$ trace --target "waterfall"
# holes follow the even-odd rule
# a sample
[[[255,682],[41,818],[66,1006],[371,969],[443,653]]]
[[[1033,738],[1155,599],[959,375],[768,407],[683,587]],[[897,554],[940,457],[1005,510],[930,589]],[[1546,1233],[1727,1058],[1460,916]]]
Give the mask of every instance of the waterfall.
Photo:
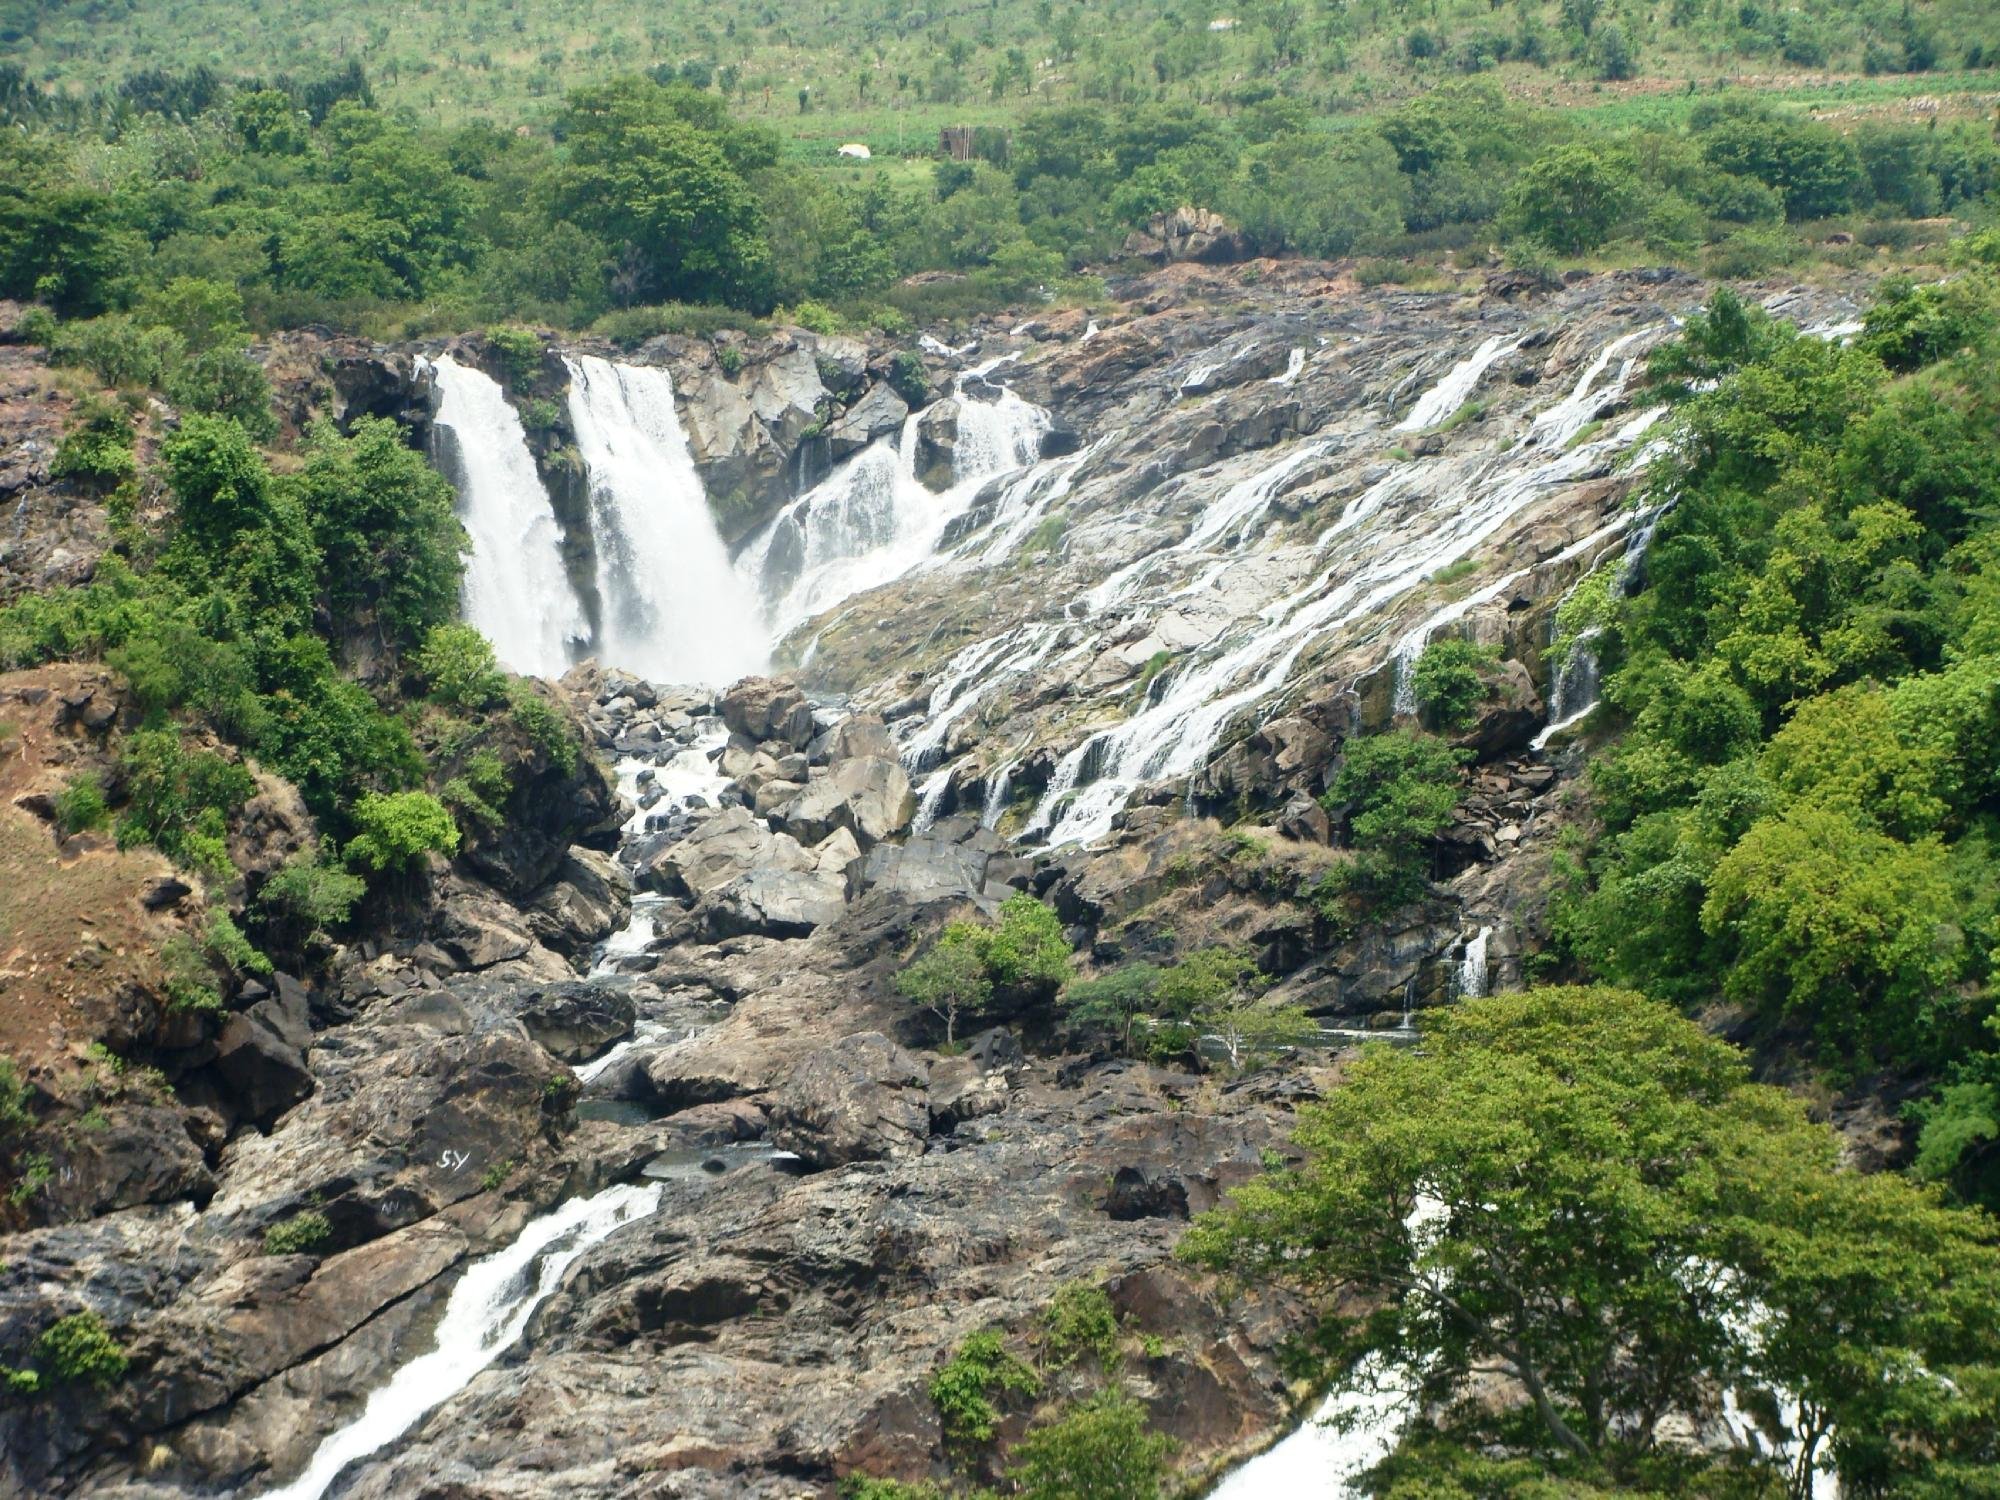
[[[1515,345],[1515,340],[1509,335],[1496,335],[1483,342],[1475,352],[1459,362],[1417,402],[1410,412],[1393,430],[1397,432],[1416,432],[1435,426],[1452,415],[1462,406],[1489,366]]]
[[[929,562],[948,524],[963,512],[989,479],[1033,463],[1050,422],[1047,414],[987,377],[1011,355],[962,373],[954,385],[959,404],[951,486],[942,494],[933,494],[915,476],[920,415],[908,416],[894,446],[879,441],[865,448],[804,496],[790,504],[744,551],[737,567],[748,588],[764,600],[769,639],[780,640],[800,624],[856,594],[881,586]],[[973,385],[998,393],[995,400],[978,400],[965,393]]]
[[[1488,948],[1492,932],[1491,926],[1482,926],[1474,937],[1465,944],[1456,973],[1456,990],[1460,998],[1480,998],[1486,994],[1488,979]]]
[[[614,365],[593,356],[570,356],[569,411],[588,473],[603,617],[598,646],[599,659],[659,682],[722,685],[764,669],[769,660],[754,593],[733,567],[714,523],[677,413],[671,379],[664,369]]]
[[[1653,407],[1607,436],[1520,468],[1502,459],[1467,488],[1402,481],[1395,494],[1428,502],[1410,523],[1412,541],[1350,567],[1350,559],[1337,560],[1303,589],[1266,607],[1254,625],[1210,659],[1176,675],[1167,692],[1122,724],[1094,735],[1063,757],[1026,831],[1045,835],[1048,846],[1094,840],[1106,831],[1128,794],[1143,781],[1190,773],[1205,761],[1232,714],[1282,688],[1300,658],[1314,643],[1405,596],[1437,570],[1471,553],[1516,514],[1556,486],[1583,478],[1614,454],[1631,447],[1665,412]],[[1461,612],[1511,584],[1511,576],[1452,607]],[[1348,524],[1345,516],[1324,541]]]
[[[442,354],[435,362],[419,361],[432,372],[437,394],[434,422],[436,461],[457,488],[460,514],[472,543],[462,580],[463,617],[491,641],[500,663],[522,674],[559,677],[575,659],[574,645],[589,638],[588,624],[562,562],[560,529],[526,441],[522,423],[495,380]]]
[[[1295,383],[1304,368],[1306,357],[1306,350],[1302,347],[1294,347],[1289,351],[1286,369],[1278,375],[1271,377],[1267,383],[1276,386],[1287,387]]]
[[[385,1448],[413,1428],[424,1415],[456,1394],[518,1340],[533,1312],[558,1286],[573,1261],[625,1224],[655,1211],[662,1187],[617,1185],[588,1198],[573,1199],[529,1223],[511,1245],[472,1264],[453,1289],[436,1332],[433,1350],[401,1367],[388,1382],[371,1393],[361,1416],[323,1439],[304,1472],[292,1482],[265,1495],[264,1500],[320,1500],[348,1466]]]
[[[980,822],[981,827],[987,829],[995,828],[1006,810],[1011,788],[1011,778],[1016,762],[1010,761],[989,772]]]
[[[1543,750],[1555,735],[1572,726],[1591,712],[1599,702],[1601,685],[1598,659],[1594,642],[1601,633],[1601,627],[1591,626],[1577,635],[1553,674],[1547,705],[1545,726],[1536,736],[1530,748]]]

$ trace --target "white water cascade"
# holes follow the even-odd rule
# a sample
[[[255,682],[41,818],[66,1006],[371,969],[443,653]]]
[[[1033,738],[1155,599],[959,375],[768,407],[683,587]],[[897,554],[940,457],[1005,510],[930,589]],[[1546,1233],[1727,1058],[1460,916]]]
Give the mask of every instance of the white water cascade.
[[[655,681],[720,686],[767,667],[768,651],[754,591],[733,566],[712,518],[676,409],[671,378],[664,369],[616,365],[592,356],[570,356],[569,410],[589,477],[602,621],[597,650],[601,660]]]
[[[1655,407],[1607,435],[1524,466],[1502,455],[1467,482],[1420,484],[1411,477],[1412,464],[1382,483],[1397,501],[1414,501],[1418,509],[1403,528],[1410,541],[1375,555],[1337,560],[1301,590],[1266,607],[1252,624],[1227,636],[1219,653],[1178,672],[1150,704],[1125,722],[1092,736],[1063,757],[1026,831],[1044,834],[1048,847],[1093,840],[1105,833],[1132,790],[1145,781],[1190,773],[1205,761],[1232,714],[1280,689],[1310,645],[1406,596],[1439,569],[1468,555],[1525,507],[1560,485],[1582,478],[1635,443],[1664,413]],[[1322,548],[1388,499],[1362,495],[1321,539]]]
[[[1495,335],[1484,342],[1470,355],[1456,364],[1439,383],[1430,389],[1394,429],[1398,432],[1417,432],[1436,425],[1453,415],[1464,403],[1486,371],[1502,354],[1515,347],[1517,340],[1510,335]]]
[[[472,543],[462,578],[463,617],[491,641],[500,662],[518,673],[555,677],[565,672],[589,632],[584,612],[563,566],[561,532],[528,446],[522,423],[498,384],[482,372],[441,354],[435,361],[418,361],[432,373],[438,398],[434,418],[439,464],[458,490],[460,515]]]
[[[1456,973],[1456,989],[1460,998],[1480,998],[1486,994],[1488,982],[1488,950],[1493,928],[1489,926],[1482,926],[1474,937],[1466,942]]]
[[[765,622],[772,641],[851,596],[885,584],[933,560],[939,538],[991,478],[1033,463],[1050,420],[1045,412],[988,379],[1002,359],[963,373],[956,382],[958,412],[951,485],[941,494],[934,494],[915,477],[920,416],[911,414],[894,444],[874,442],[789,506],[744,551],[737,567],[747,586],[766,601]],[[997,392],[996,400],[977,399],[966,391],[975,384]]]
[[[573,1199],[528,1224],[512,1244],[472,1264],[452,1292],[436,1332],[434,1349],[407,1364],[369,1396],[361,1416],[323,1439],[304,1472],[289,1484],[267,1493],[262,1500],[319,1500],[349,1466],[384,1449],[413,1428],[423,1416],[459,1392],[518,1339],[535,1309],[556,1289],[573,1261],[622,1226],[655,1211],[661,1185],[616,1185],[588,1198]]]

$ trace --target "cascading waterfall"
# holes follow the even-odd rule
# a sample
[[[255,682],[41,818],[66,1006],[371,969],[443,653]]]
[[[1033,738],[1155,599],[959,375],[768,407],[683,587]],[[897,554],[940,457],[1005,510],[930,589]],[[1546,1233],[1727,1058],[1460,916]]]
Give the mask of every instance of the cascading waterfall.
[[[1516,337],[1509,335],[1496,335],[1483,342],[1475,352],[1457,363],[1438,384],[1429,390],[1394,428],[1395,432],[1417,432],[1436,425],[1457,412],[1487,370],[1502,354],[1516,346]]]
[[[784,511],[745,549],[737,568],[749,588],[766,601],[765,618],[770,640],[782,639],[800,624],[855,594],[881,586],[933,560],[938,539],[990,479],[1034,462],[1050,420],[1045,412],[987,378],[1010,355],[960,374],[954,388],[959,403],[952,483],[943,494],[933,494],[915,476],[920,416],[907,418],[895,446],[874,442]],[[966,392],[975,385],[997,393],[995,400],[980,400]]]
[[[754,591],[733,566],[715,525],[675,407],[671,377],[662,369],[612,364],[594,356],[566,357],[571,379],[569,410],[589,479],[603,617],[598,646],[600,659],[659,682],[721,685],[765,669],[769,655]]]
[[[528,1224],[512,1244],[472,1264],[452,1291],[430,1352],[401,1367],[389,1381],[370,1395],[361,1416],[323,1439],[302,1475],[268,1494],[262,1500],[319,1500],[350,1465],[378,1452],[408,1432],[426,1414],[456,1394],[518,1340],[534,1310],[556,1289],[573,1261],[622,1226],[655,1211],[662,1191],[658,1183],[646,1186],[617,1185],[587,1198],[573,1199]]]
[[[554,677],[565,672],[590,634],[585,615],[562,562],[562,534],[528,446],[522,423],[498,384],[484,373],[444,355],[418,364],[431,372],[438,398],[434,420],[435,460],[459,492],[459,513],[472,543],[461,584],[463,617],[491,641],[500,662],[518,673]]]
[[[1254,626],[1214,657],[1179,672],[1156,701],[1124,723],[1089,738],[1061,760],[1027,830],[1052,846],[1091,840],[1105,833],[1130,792],[1145,780],[1190,773],[1206,759],[1223,727],[1236,711],[1280,689],[1309,645],[1401,598],[1439,569],[1469,554],[1528,504],[1554,487],[1577,480],[1635,443],[1665,412],[1654,407],[1611,433],[1518,470],[1501,454],[1463,491],[1393,475],[1396,498],[1418,498],[1424,507],[1408,528],[1415,542],[1347,569],[1338,561],[1305,588],[1265,609]],[[1358,522],[1357,509],[1372,502],[1366,494],[1321,539],[1322,547]]]
[[[1466,942],[1456,973],[1456,990],[1459,998],[1480,998],[1486,994],[1488,979],[1488,949],[1493,929],[1489,926],[1482,926],[1474,937]]]

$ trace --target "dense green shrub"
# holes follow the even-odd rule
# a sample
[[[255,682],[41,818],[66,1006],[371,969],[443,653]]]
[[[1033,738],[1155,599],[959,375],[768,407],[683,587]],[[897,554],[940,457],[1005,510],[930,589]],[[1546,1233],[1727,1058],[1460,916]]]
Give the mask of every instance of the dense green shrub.
[[[263,1248],[266,1255],[287,1255],[310,1253],[326,1243],[331,1237],[331,1226],[324,1213],[307,1208],[269,1226],[264,1233]]]
[[[1448,729],[1463,728],[1471,722],[1476,708],[1489,692],[1480,671],[1499,660],[1496,648],[1482,647],[1462,637],[1450,636],[1427,643],[1412,669],[1414,698],[1436,726]]]
[[[127,1372],[129,1357],[95,1312],[85,1311],[64,1316],[45,1329],[34,1344],[34,1357],[53,1378],[72,1383],[89,1384],[104,1390],[117,1383]]]
[[[1461,794],[1461,766],[1467,755],[1426,734],[1399,731],[1347,740],[1340,769],[1322,800],[1330,813],[1345,813],[1353,845],[1363,855],[1363,876],[1385,900],[1407,899],[1420,891],[1428,870],[1428,851],[1432,840],[1448,826]]]
[[[564,774],[574,774],[580,763],[580,749],[574,731],[562,713],[526,681],[516,679],[509,688],[512,715],[517,726],[549,763]]]
[[[417,670],[425,681],[429,697],[441,703],[472,711],[485,710],[505,700],[508,682],[498,666],[491,644],[471,625],[447,624],[431,628],[416,659]]]
[[[460,835],[451,814],[435,797],[423,792],[410,791],[390,794],[365,793],[355,804],[351,815],[356,831],[345,848],[348,861],[379,874],[407,872],[424,855],[434,852],[449,855],[457,851]]]
[[[255,780],[242,765],[211,751],[189,751],[180,732],[172,728],[137,731],[127,739],[120,759],[127,801],[117,829],[121,844],[152,843],[178,863],[212,878],[222,878],[229,868],[225,842],[228,820],[255,791]]]
[[[1008,1473],[1017,1494],[1032,1500],[1072,1500],[1083,1495],[1095,1500],[1161,1500],[1170,1458],[1178,1446],[1173,1438],[1150,1430],[1145,1409],[1121,1391],[1109,1390],[1059,1411],[1053,1418],[1033,1426],[1010,1451]]]
[[[132,477],[137,472],[131,420],[122,405],[113,402],[92,400],[78,407],[78,420],[65,435],[49,468],[52,477],[77,479],[98,486],[112,486]]]
[[[85,831],[100,828],[108,824],[110,817],[100,780],[93,774],[83,773],[71,777],[55,798],[55,821],[60,832],[66,837]]]
[[[1034,1396],[1041,1384],[1031,1369],[1007,1350],[1000,1330],[988,1329],[968,1336],[950,1360],[940,1368],[930,1384],[930,1394],[938,1410],[948,1448],[962,1452],[991,1443],[1000,1414],[994,1400],[1011,1395]]]
[[[258,913],[265,926],[294,944],[318,940],[345,924],[366,890],[366,882],[307,849],[296,853],[265,881],[258,893]]]

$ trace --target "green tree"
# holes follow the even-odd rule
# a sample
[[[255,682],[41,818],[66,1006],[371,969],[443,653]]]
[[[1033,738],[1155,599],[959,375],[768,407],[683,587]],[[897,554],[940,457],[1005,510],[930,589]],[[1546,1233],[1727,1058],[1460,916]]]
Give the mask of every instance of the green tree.
[[[1171,1437],[1150,1430],[1145,1409],[1121,1391],[1109,1390],[1064,1409],[1050,1419],[1031,1427],[1009,1452],[1009,1474],[1018,1494],[1032,1500],[1160,1500],[1170,1458],[1178,1445]]]
[[[1229,1207],[1196,1222],[1181,1253],[1241,1276],[1299,1285],[1325,1309],[1321,1344],[1329,1370],[1351,1385],[1414,1383],[1420,1424],[1548,1464],[1567,1456],[1625,1477],[1644,1464],[1664,1418],[1707,1419],[1721,1390],[1783,1389],[1800,1400],[1790,1429],[1800,1448],[1786,1487],[1803,1496],[1829,1445],[1842,1477],[1939,1474],[1984,1454],[2000,1394],[2000,1332],[1976,1310],[2000,1294],[2000,1256],[1992,1224],[1890,1174],[1864,1178],[1838,1168],[1838,1141],[1783,1092],[1751,1083],[1740,1055],[1662,1005],[1624,991],[1572,988],[1470,1000],[1435,1016],[1421,1049],[1371,1048],[1338,1089],[1302,1111],[1296,1140],[1303,1162],[1240,1188]],[[1501,1370],[1525,1392],[1536,1421],[1525,1429],[1485,1404],[1456,1400],[1474,1370]]]
[[[1558,146],[1535,160],[1520,175],[1510,193],[1502,221],[1514,232],[1528,236],[1560,254],[1579,254],[1598,249],[1630,211],[1637,185],[1630,171],[1594,149],[1579,144]]]
[[[1345,812],[1353,844],[1364,856],[1364,875],[1388,899],[1406,899],[1420,890],[1427,870],[1427,852],[1432,840],[1448,826],[1461,794],[1460,767],[1466,756],[1433,736],[1400,731],[1346,741],[1341,766],[1322,801],[1331,813]]]
[[[456,516],[451,486],[415,451],[406,445],[395,422],[363,417],[345,437],[329,423],[316,424],[307,436],[304,467],[292,483],[323,558],[326,594],[337,621],[355,629],[372,616],[390,639],[412,648],[455,615],[467,538]]]
[[[960,1016],[980,1012],[991,1002],[993,986],[975,933],[967,924],[953,924],[929,951],[897,975],[894,987],[906,1000],[931,1012],[945,1025],[945,1045],[953,1046]]]
[[[1427,643],[1412,669],[1414,698],[1438,726],[1449,729],[1464,728],[1472,721],[1476,707],[1490,694],[1480,670],[1498,660],[1497,649],[1480,646],[1462,637],[1448,636]]]
[[[730,303],[769,308],[771,267],[757,200],[719,136],[688,117],[692,110],[685,91],[663,89],[642,79],[622,79],[571,93],[556,127],[568,149],[568,161],[556,184],[556,208],[566,219],[600,236],[614,254],[628,245],[637,258],[633,292],[648,299]]]

